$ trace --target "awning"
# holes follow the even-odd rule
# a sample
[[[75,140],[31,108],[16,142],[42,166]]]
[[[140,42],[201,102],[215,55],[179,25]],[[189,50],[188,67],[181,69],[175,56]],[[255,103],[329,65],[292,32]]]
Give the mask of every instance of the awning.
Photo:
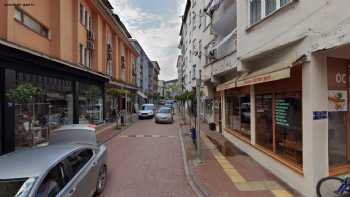
[[[291,74],[290,69],[296,62],[302,62],[303,58],[305,57],[304,55],[300,56],[296,56],[292,55],[287,60],[268,66],[262,69],[257,70],[250,73],[246,73],[239,78],[236,83],[236,86],[239,87],[248,85],[252,85],[262,83],[279,80],[289,78]]]
[[[268,68],[257,71],[247,75],[243,77],[237,81],[236,86],[237,87],[245,86],[248,85],[252,85],[260,83],[268,82],[278,80],[289,78],[290,78],[290,67],[288,67],[280,70],[274,71],[269,72],[270,69]]]
[[[283,79],[290,78],[291,73],[290,68],[297,62],[302,62],[304,56],[299,56],[298,58],[294,57],[282,62],[277,63],[258,70],[250,72],[251,73],[244,73],[240,76],[236,77],[229,81],[224,83],[217,86],[216,91],[221,91],[238,87],[257,84],[262,83],[279,80]]]
[[[137,91],[137,94],[143,98],[146,99],[148,98],[145,94],[139,91]]]
[[[236,83],[239,78],[239,76],[236,77],[231,80],[217,86],[216,89],[217,92],[222,91],[229,89],[235,88],[236,87]]]
[[[137,90],[137,87],[131,85],[116,81],[112,80],[111,80],[108,82],[112,85],[119,86],[117,87],[125,88],[131,90]]]

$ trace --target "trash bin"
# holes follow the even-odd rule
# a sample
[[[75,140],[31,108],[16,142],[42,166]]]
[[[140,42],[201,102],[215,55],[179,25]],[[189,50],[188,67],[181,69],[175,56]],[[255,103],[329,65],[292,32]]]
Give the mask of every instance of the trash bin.
[[[193,144],[197,145],[196,144],[196,130],[197,129],[193,128],[191,130],[191,135]]]
[[[211,131],[215,131],[216,129],[216,124],[214,123],[209,123],[209,128]]]

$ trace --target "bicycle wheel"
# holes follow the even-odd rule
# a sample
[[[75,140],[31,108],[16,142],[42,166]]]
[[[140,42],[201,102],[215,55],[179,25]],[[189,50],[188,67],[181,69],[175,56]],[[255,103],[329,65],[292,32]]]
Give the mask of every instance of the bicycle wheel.
[[[338,194],[337,192],[338,190],[342,185],[344,181],[342,178],[336,177],[326,177],[322,179],[317,183],[317,193],[318,197],[335,197],[344,196],[344,194]]]

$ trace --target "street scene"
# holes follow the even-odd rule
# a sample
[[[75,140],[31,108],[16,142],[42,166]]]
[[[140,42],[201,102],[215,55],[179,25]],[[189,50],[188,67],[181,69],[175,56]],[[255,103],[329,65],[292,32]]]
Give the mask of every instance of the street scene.
[[[333,197],[350,196],[350,16],[348,0],[0,0],[0,197],[300,197]]]

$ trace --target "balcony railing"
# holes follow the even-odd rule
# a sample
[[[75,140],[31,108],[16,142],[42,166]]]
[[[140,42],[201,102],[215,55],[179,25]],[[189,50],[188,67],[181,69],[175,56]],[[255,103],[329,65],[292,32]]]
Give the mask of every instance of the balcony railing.
[[[237,27],[237,9],[236,0],[224,0],[219,4],[213,13],[211,17],[212,27],[213,32],[217,35],[223,37],[228,34],[232,31]]]
[[[216,60],[220,59],[233,53],[236,52],[237,48],[237,29],[234,30],[226,36],[220,40],[216,41],[215,44],[212,45],[212,47],[208,48],[208,53],[210,54],[207,54],[210,58],[211,59],[215,61]]]

